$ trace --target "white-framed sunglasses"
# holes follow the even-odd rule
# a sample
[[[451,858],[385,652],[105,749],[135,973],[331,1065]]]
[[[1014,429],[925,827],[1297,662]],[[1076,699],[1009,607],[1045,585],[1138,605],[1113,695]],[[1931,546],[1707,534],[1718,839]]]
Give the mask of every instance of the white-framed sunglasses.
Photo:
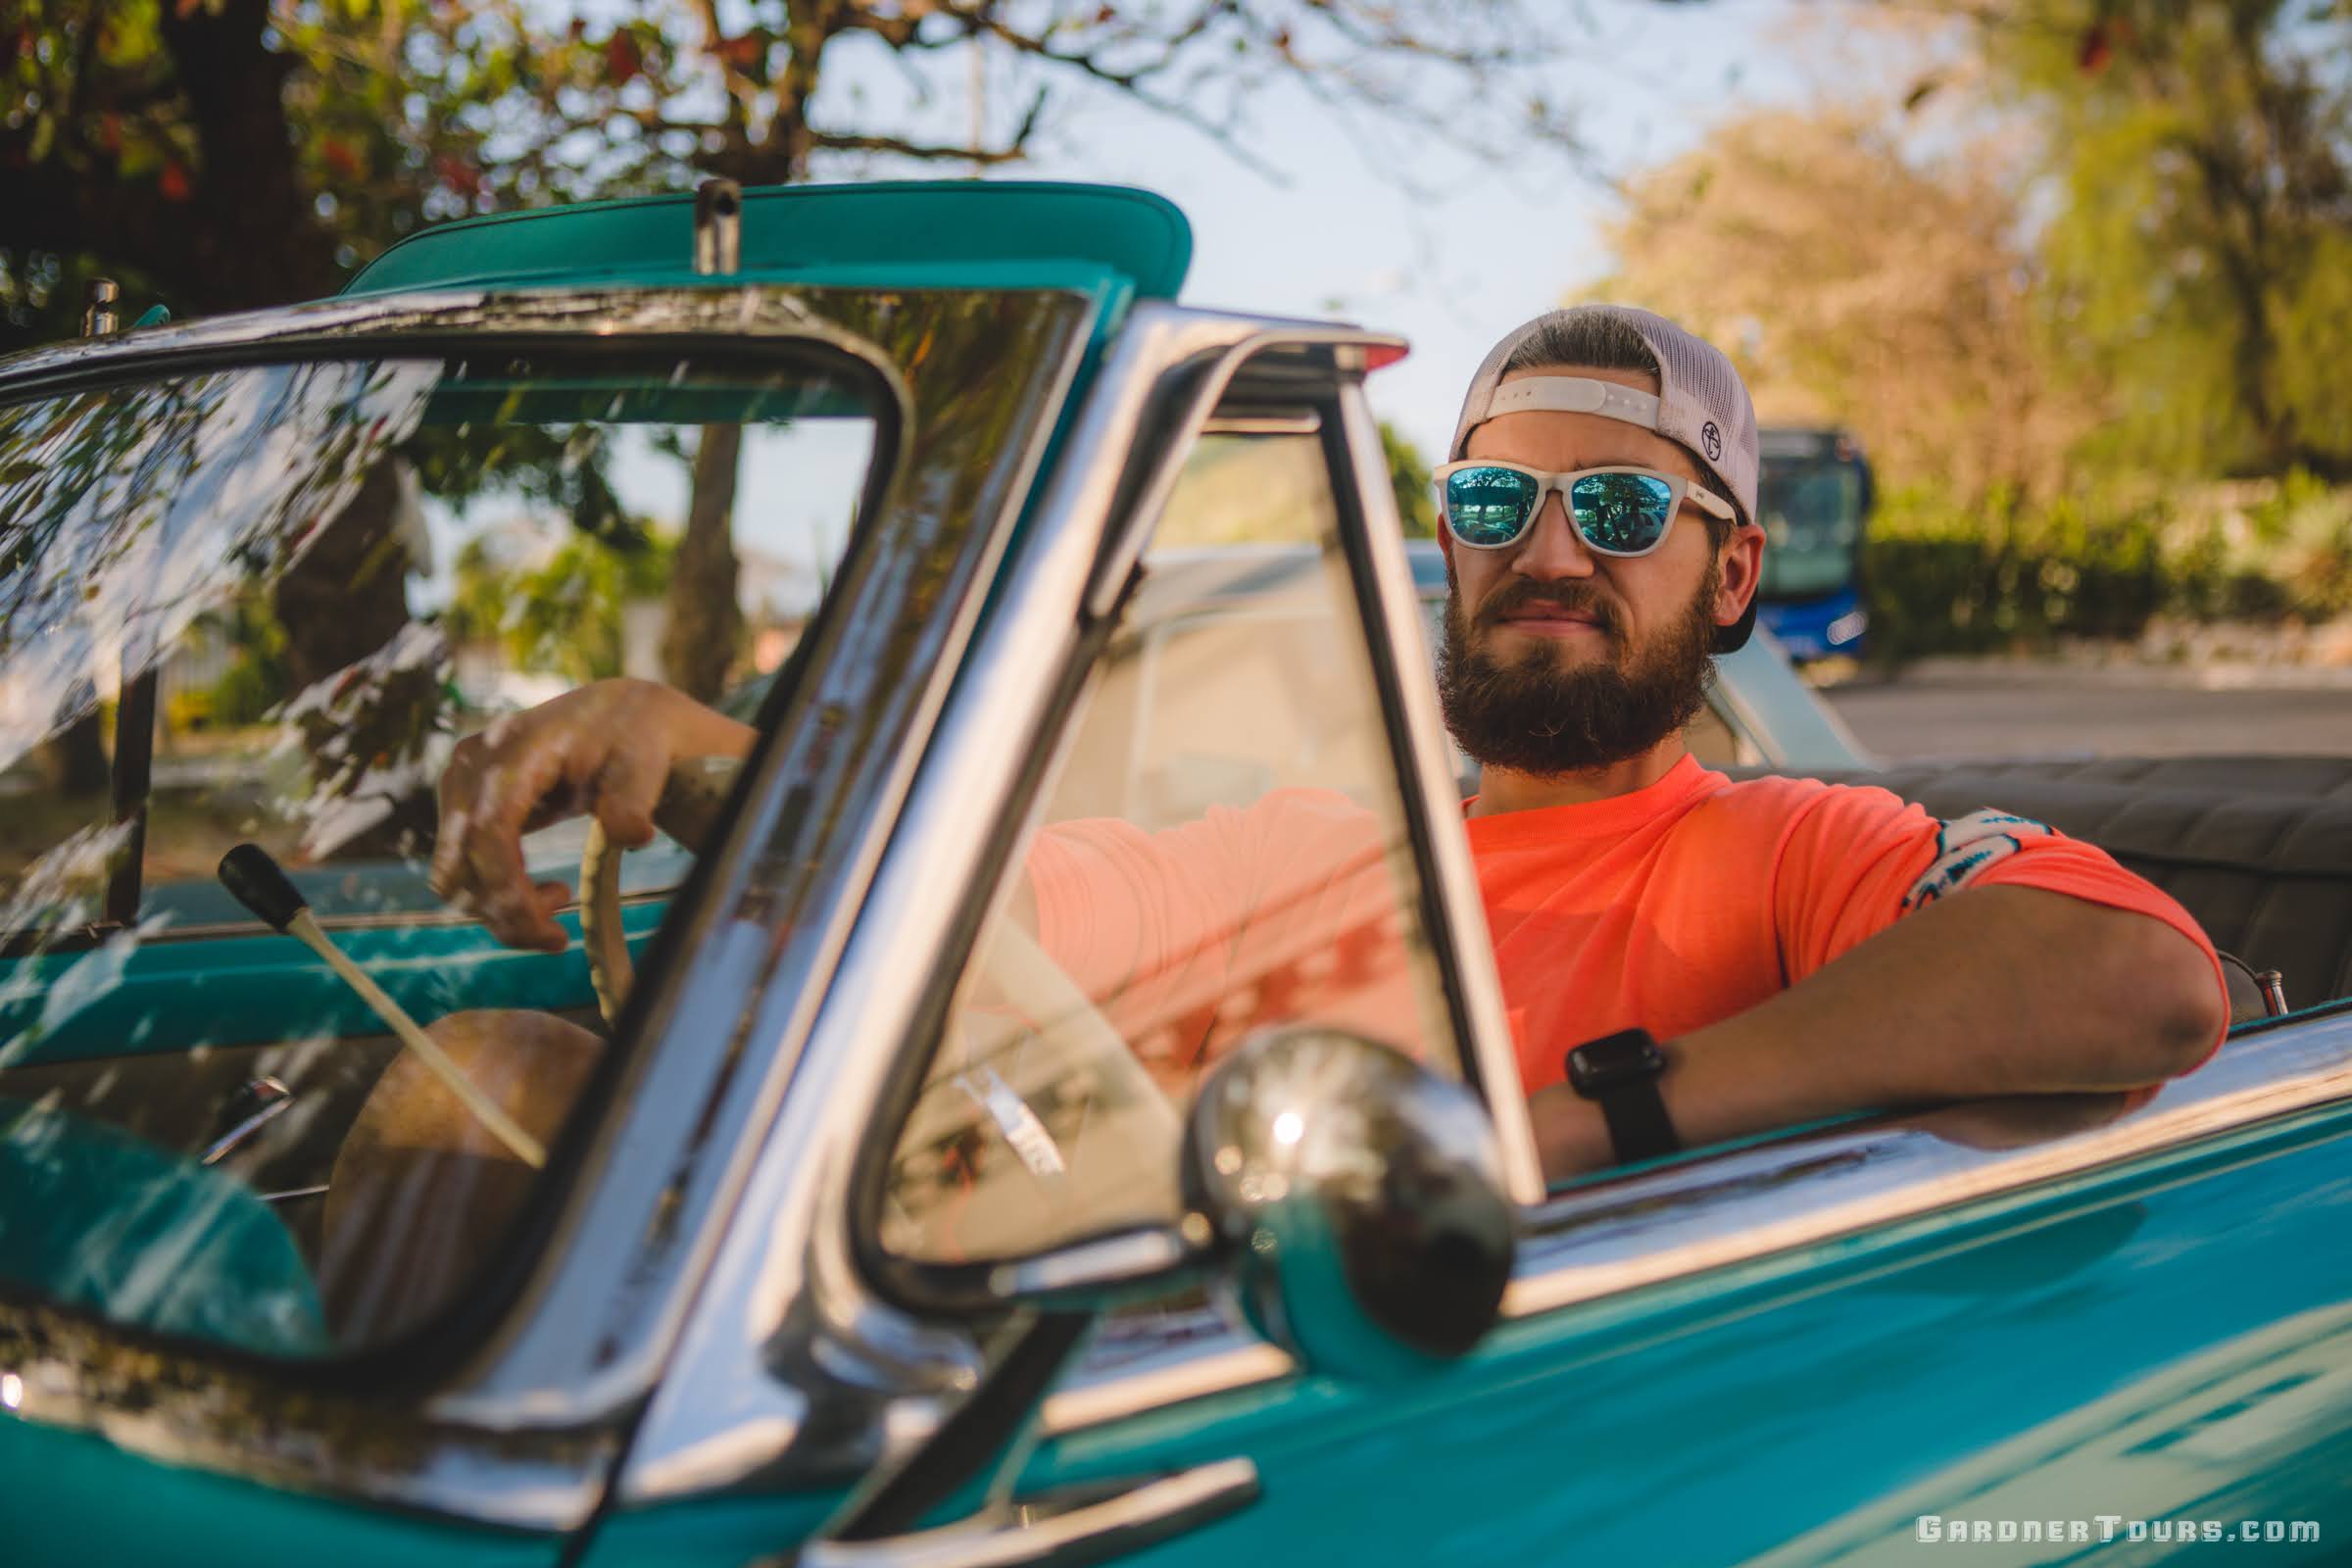
[[[1611,466],[1557,473],[1497,460],[1466,460],[1444,465],[1434,472],[1441,509],[1452,538],[1469,549],[1506,548],[1523,538],[1540,513],[1544,497],[1556,487],[1579,538],[1595,553],[1617,558],[1639,558],[1661,547],[1682,502],[1687,499],[1721,520],[1735,521],[1738,514],[1724,498],[1683,476],[1637,466]]]

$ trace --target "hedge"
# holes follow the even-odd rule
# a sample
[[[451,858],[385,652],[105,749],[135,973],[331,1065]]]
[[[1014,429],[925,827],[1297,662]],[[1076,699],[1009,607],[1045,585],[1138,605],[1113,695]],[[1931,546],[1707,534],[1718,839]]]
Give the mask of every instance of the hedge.
[[[1968,510],[1924,491],[1886,496],[1872,523],[1865,561],[1874,659],[1891,663],[1929,654],[2029,651],[2065,639],[2134,639],[2158,616],[2195,621],[2297,619],[2314,623],[2352,612],[2352,489],[2334,489],[2298,472],[2283,481],[2203,486],[2127,503],[2068,496],[2045,506],[2021,506],[2006,496]]]

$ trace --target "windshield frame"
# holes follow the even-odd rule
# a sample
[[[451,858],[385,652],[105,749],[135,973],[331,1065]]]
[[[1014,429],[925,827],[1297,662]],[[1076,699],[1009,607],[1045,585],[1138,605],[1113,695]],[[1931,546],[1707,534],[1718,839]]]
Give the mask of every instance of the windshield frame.
[[[1104,301],[1085,291],[820,289],[720,280],[707,286],[452,291],[334,301],[83,340],[0,359],[0,402],[15,403],[146,379],[292,360],[476,356],[495,348],[808,354],[838,378],[875,388],[871,497],[810,632],[804,678],[771,692],[731,817],[683,884],[618,1032],[631,1040],[587,1088],[514,1258],[420,1334],[342,1358],[290,1364],[111,1325],[46,1302],[0,1298],[0,1360],[23,1373],[25,1399],[15,1415],[51,1427],[107,1431],[119,1445],[168,1461],[515,1528],[575,1529],[592,1515],[635,1404],[649,1389],[734,1191],[744,1129],[772,1106],[790,1058],[784,1021],[761,998],[822,995],[842,907],[854,908],[992,573],[1062,416]],[[880,605],[901,612],[843,659],[846,636]],[[828,853],[812,858],[799,829],[812,818]],[[920,390],[899,368],[928,350]],[[753,1031],[777,1044],[769,1056],[742,1049]],[[845,701],[867,705],[844,725]]]

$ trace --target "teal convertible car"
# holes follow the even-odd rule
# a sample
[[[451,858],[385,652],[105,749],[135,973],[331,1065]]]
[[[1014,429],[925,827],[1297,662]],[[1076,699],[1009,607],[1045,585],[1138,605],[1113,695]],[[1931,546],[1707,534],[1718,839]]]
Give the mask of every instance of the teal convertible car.
[[[449,223],[393,248],[334,300],[243,317],[145,325],[0,360],[0,1558],[22,1564],[812,1565],[1626,1563],[2142,1560],[2212,1551],[2261,1563],[2328,1560],[2352,1529],[2352,790],[2327,759],[1985,766],[1884,775],[1932,806],[2002,804],[2093,838],[2177,895],[2261,983],[2220,1055],[2128,1114],[2066,1100],[1949,1106],[1796,1128],[1547,1190],[1538,1167],[1427,663],[1431,560],[1405,544],[1363,381],[1403,348],[1374,331],[1177,306],[1190,239],[1174,209],[1132,190],[982,183],[706,192]],[[647,850],[534,810],[524,852],[574,940],[561,953],[504,948],[427,886],[442,772],[517,709],[593,680],[662,680],[754,716],[762,740],[739,768],[679,763]],[[1014,874],[1060,820],[1181,833],[1279,790],[1322,792],[1382,825],[1377,854],[1268,872],[1256,906],[1301,913],[1217,934],[1212,961],[1109,976],[1073,959],[1088,931],[1038,932]],[[1693,744],[1726,766],[1847,772],[1870,765],[1761,640],[1727,667]],[[515,814],[585,780],[518,780]]]

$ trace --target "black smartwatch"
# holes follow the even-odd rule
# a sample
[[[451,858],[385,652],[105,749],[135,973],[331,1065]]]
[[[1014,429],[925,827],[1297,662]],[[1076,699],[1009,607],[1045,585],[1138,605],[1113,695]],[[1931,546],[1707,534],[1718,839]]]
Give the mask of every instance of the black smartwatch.
[[[1668,1065],[1664,1052],[1647,1032],[1636,1027],[1576,1046],[1566,1055],[1567,1080],[1577,1095],[1601,1106],[1617,1161],[1626,1165],[1678,1152],[1682,1147],[1664,1103],[1658,1081]]]

